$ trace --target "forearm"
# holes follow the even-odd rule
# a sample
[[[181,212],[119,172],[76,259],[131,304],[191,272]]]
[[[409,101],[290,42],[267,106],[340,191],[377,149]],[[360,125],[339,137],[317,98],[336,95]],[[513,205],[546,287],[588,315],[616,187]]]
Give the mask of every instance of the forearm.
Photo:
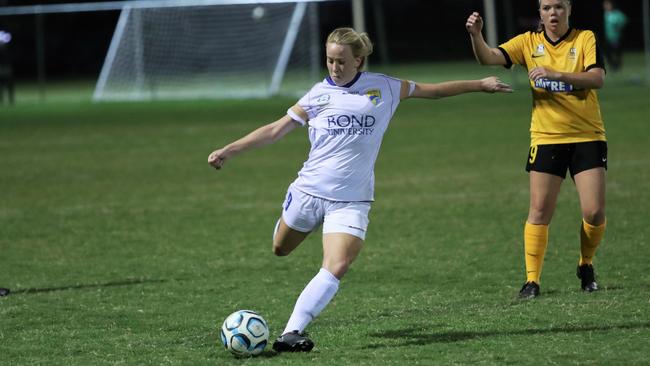
[[[269,144],[273,142],[273,138],[271,137],[269,125],[267,125],[257,129],[245,136],[225,146],[224,149],[232,156],[233,156],[249,149],[263,146]]]
[[[569,84],[573,85],[575,87],[583,89],[599,89],[603,87],[604,83],[604,75],[597,73],[587,72],[567,73],[563,73],[559,72],[557,80]]]
[[[482,91],[482,85],[480,80],[466,80],[462,81],[452,81],[433,84],[416,83],[416,86],[413,95],[414,97],[435,99],[440,98],[449,97],[465,93]]]
[[[224,149],[230,157],[247,150],[264,146],[275,142],[281,138],[293,128],[292,122],[287,122],[286,117],[285,118],[261,127],[257,129],[245,136],[225,146]]]
[[[505,65],[505,59],[499,50],[495,48],[491,48],[486,42],[483,37],[484,36],[480,32],[474,35],[470,34],[471,44],[472,42],[472,47],[476,60],[482,65]]]
[[[585,72],[562,72],[543,67],[536,67],[529,71],[529,79],[535,81],[535,82],[541,79],[545,79],[557,81],[572,85],[577,88],[582,89],[600,89],[604,84],[605,71],[602,68],[598,67],[593,68]]]

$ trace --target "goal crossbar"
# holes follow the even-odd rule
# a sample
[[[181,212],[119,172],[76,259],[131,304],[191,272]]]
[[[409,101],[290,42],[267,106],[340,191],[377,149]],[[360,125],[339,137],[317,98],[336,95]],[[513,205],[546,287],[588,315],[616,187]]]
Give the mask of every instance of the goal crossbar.
[[[316,8],[313,1],[222,1],[193,0],[197,7],[187,6],[191,0],[184,0],[181,7],[123,7],[93,94],[93,101],[123,100],[128,101],[174,99],[221,98],[250,98],[300,94],[306,91],[320,75],[320,52]],[[203,5],[209,2],[215,5]]]
[[[82,3],[71,3],[57,4],[12,6],[0,7],[0,16],[11,15],[21,15],[59,13],[90,12],[101,11],[112,11],[121,10],[127,7],[134,9],[167,8],[170,7],[193,7],[202,6],[225,5],[267,4],[294,3],[309,3],[331,1],[333,0],[225,0],[126,0],[122,1],[113,1]]]

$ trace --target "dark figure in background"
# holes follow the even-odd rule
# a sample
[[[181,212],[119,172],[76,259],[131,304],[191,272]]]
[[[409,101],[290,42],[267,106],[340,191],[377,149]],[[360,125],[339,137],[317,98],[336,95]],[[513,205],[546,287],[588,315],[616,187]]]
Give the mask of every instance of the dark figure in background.
[[[606,0],[603,2],[604,14],[605,40],[605,57],[612,71],[618,71],[622,65],[622,41],[623,31],[628,20],[626,16],[622,11],[618,9],[615,2],[610,0]]]
[[[14,104],[14,86],[13,73],[9,51],[9,46],[12,37],[10,33],[2,30],[0,30],[0,103],[4,103],[5,88],[8,95],[8,100],[10,104]]]

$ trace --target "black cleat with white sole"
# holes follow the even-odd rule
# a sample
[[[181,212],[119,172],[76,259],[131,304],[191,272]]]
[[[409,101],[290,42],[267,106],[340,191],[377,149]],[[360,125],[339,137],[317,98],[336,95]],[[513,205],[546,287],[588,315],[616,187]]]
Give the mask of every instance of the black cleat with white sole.
[[[10,291],[9,289],[5,288],[0,288],[0,297],[6,296],[9,295]]]
[[[301,333],[296,330],[288,333],[286,333],[277,338],[273,344],[273,349],[277,352],[307,352],[311,351],[315,344],[307,337],[305,333]]]

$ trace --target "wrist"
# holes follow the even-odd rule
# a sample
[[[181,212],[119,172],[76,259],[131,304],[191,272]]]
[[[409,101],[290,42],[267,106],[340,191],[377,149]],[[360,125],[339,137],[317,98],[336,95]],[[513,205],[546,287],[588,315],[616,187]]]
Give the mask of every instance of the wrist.
[[[230,145],[226,145],[222,150],[222,155],[225,157],[230,157],[234,155],[237,151],[236,147],[232,144],[228,144]]]
[[[472,83],[472,87],[473,91],[485,91],[486,89],[485,83],[485,79],[479,79],[477,80],[473,80]]]

